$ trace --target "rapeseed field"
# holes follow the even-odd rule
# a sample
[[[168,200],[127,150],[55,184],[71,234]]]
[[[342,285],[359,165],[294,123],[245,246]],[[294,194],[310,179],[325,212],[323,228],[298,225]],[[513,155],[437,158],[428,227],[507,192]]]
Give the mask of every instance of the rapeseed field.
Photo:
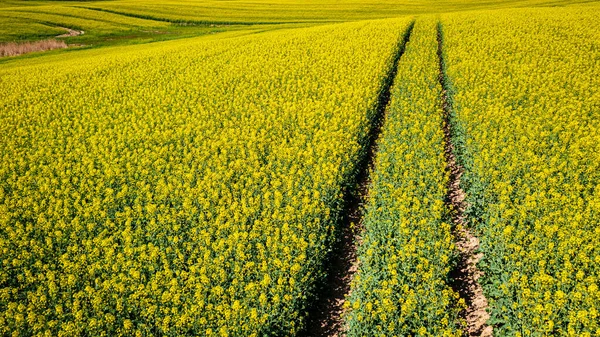
[[[0,58],[0,336],[596,336],[600,335],[600,62],[599,3],[567,0],[319,1],[309,0],[209,1],[183,0],[37,1],[8,0],[0,2],[0,51],[15,45],[51,41],[65,48]]]

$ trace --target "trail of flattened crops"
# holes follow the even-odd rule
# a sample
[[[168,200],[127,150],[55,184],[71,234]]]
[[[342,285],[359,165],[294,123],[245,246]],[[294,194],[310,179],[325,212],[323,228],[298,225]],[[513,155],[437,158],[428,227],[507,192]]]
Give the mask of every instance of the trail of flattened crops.
[[[363,207],[368,197],[368,191],[371,180],[369,172],[373,167],[377,150],[376,143],[385,120],[386,111],[391,95],[391,88],[398,71],[398,64],[404,52],[411,35],[414,25],[414,20],[407,28],[402,39],[398,43],[397,50],[394,55],[388,72],[382,81],[380,90],[375,109],[376,113],[372,121],[370,130],[364,146],[364,154],[356,166],[356,179],[355,188],[348,191],[345,197],[345,209],[338,240],[327,265],[329,269],[328,274],[309,316],[305,336],[340,336],[345,335],[344,321],[342,317],[346,297],[350,291],[350,285],[357,268],[357,257],[356,253],[363,217]]]
[[[444,155],[443,112],[440,102],[442,88],[439,79],[436,33],[437,20],[433,17],[419,18],[398,67],[398,73],[392,88],[385,124],[377,145],[378,150],[372,175],[368,201],[365,206],[363,224],[364,228],[358,252],[358,271],[353,281],[348,306],[348,337],[377,336],[460,336],[462,332],[458,320],[461,303],[458,295],[450,286],[449,274],[454,263],[455,250],[445,202],[449,178]]]
[[[447,163],[447,169],[450,175],[446,205],[450,212],[453,224],[457,250],[459,254],[457,264],[452,273],[452,285],[454,289],[465,301],[467,306],[464,310],[463,315],[466,321],[465,334],[469,336],[492,336],[492,327],[486,324],[490,314],[486,311],[488,302],[478,281],[482,273],[476,266],[483,254],[478,253],[479,245],[479,240],[466,225],[465,212],[467,205],[464,192],[461,186],[461,179],[464,169],[457,159],[454,141],[454,135],[456,131],[453,127],[451,99],[449,95],[446,79],[443,49],[443,38],[442,25],[438,22],[437,29],[438,54],[439,64],[439,80],[442,87],[442,104],[444,116],[443,126],[445,149],[445,156]]]

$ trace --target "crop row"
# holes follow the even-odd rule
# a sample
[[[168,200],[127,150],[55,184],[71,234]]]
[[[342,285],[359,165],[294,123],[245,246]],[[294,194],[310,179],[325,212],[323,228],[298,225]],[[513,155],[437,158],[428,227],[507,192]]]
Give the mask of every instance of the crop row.
[[[350,311],[348,318],[349,336],[461,336],[458,313],[463,303],[449,285],[448,276],[456,257],[448,212],[444,202],[447,192],[448,176],[444,154],[443,112],[441,103],[442,89],[438,79],[438,62],[435,18],[418,19],[405,52],[400,61],[383,130],[377,145],[378,149],[364,219],[364,235],[358,254],[359,266],[358,273],[354,280],[348,304]]]

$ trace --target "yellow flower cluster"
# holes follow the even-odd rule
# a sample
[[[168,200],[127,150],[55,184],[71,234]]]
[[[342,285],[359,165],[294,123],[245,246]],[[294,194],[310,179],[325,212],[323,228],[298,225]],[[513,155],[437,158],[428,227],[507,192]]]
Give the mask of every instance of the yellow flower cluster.
[[[9,42],[17,40],[37,40],[55,36],[66,32],[56,27],[65,27],[85,31],[85,35],[75,38],[69,38],[70,43],[90,45],[119,43],[124,44],[128,40],[146,41],[172,38],[177,35],[192,36],[209,32],[249,28],[253,25],[264,25],[260,29],[273,29],[275,24],[305,24],[312,25],[324,23],[400,17],[410,15],[459,11],[464,10],[532,6],[548,6],[548,0],[488,0],[484,2],[471,0],[366,0],[340,1],[306,0],[217,0],[126,0],[65,2],[49,0],[12,0],[0,2],[0,42]],[[552,5],[567,5],[579,2],[590,2],[585,0],[552,0]]]
[[[306,303],[331,242],[344,191],[373,118],[379,86],[388,71],[397,42],[409,25],[406,19],[342,24],[218,39],[199,38],[118,49],[74,52],[65,60],[17,65],[0,70],[0,287],[0,335],[26,336],[136,336],[159,335],[243,336],[292,335],[301,327]]]
[[[471,206],[469,214],[481,236],[481,250],[485,254],[479,267],[486,273],[480,281],[490,302],[491,318],[495,335],[522,336],[600,336],[600,142],[600,47],[596,11],[585,8],[573,8],[520,9],[447,15],[443,19],[448,79],[452,82],[456,123],[462,130],[462,160],[466,170],[463,177]]]
[[[305,0],[254,0],[250,2],[245,0],[163,0],[159,1],[151,0],[112,0],[77,3],[77,6],[94,8],[111,11],[133,17],[154,19],[174,22],[217,23],[229,23],[312,22],[350,21],[359,20],[389,18],[420,14],[451,12],[465,10],[531,6],[548,6],[548,0],[488,0],[484,2],[473,0],[363,0],[341,1]],[[552,5],[565,5],[582,2],[587,0],[553,0]]]
[[[458,296],[448,285],[448,274],[456,257],[449,219],[444,203],[447,190],[448,177],[444,155],[443,112],[441,105],[442,88],[438,81],[437,20],[429,17],[417,20],[405,52],[401,58],[383,130],[378,143],[378,151],[364,219],[364,237],[358,253],[359,269],[353,283],[349,300],[350,312],[347,318],[349,329],[348,336],[459,336],[458,313],[461,306]]]

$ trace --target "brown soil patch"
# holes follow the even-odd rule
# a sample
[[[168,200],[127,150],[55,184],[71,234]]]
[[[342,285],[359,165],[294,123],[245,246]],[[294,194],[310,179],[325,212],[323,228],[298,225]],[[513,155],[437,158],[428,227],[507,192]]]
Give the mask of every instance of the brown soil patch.
[[[479,240],[466,226],[465,212],[467,205],[464,192],[461,187],[461,178],[464,168],[458,163],[453,142],[453,132],[450,120],[451,107],[449,101],[444,74],[443,62],[441,25],[438,25],[438,52],[440,72],[439,79],[443,89],[442,96],[442,105],[444,113],[444,123],[443,127],[445,146],[445,155],[450,178],[448,187],[447,206],[451,211],[456,246],[459,254],[459,259],[456,269],[452,271],[453,288],[465,300],[467,307],[461,314],[467,323],[464,329],[466,336],[474,336],[489,337],[493,335],[493,327],[486,324],[490,316],[487,311],[488,303],[478,279],[484,274],[477,267],[478,261],[483,257],[483,253],[478,253]]]

